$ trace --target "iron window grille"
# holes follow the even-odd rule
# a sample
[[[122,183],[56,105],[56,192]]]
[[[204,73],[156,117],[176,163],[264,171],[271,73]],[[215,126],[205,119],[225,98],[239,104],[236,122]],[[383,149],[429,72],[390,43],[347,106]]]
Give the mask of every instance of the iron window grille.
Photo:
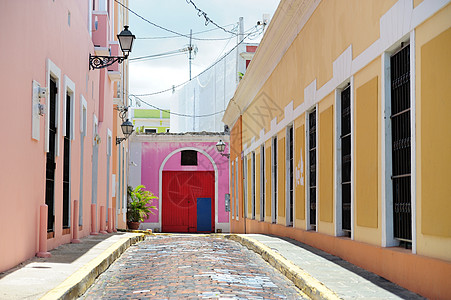
[[[411,143],[410,96],[410,44],[401,49],[391,57],[390,61],[391,89],[391,104],[392,150],[392,172],[393,202],[394,233],[394,237],[404,242],[411,242],[412,238],[411,205]]]
[[[340,138],[341,142],[341,180],[342,220],[342,230],[350,232],[351,230],[351,169],[352,165],[351,150],[351,119],[350,86],[349,86],[343,90],[341,94],[341,134]]]
[[[308,154],[309,162],[308,160],[309,166],[309,207],[310,225],[316,230],[316,209],[317,205],[316,192],[316,165],[317,161],[316,156],[316,108],[313,111],[309,113],[308,135],[309,147],[309,156]]]

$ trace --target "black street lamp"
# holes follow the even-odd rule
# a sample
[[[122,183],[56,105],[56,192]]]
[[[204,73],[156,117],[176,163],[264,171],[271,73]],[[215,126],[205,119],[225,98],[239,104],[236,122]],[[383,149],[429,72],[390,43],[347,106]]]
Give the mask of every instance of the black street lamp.
[[[128,110],[128,107],[118,107],[115,109],[119,111],[119,115],[123,122],[121,125],[121,129],[125,137],[121,138],[122,137],[116,137],[116,145],[120,144],[121,142],[125,140],[132,134],[134,130],[133,125],[129,120],[129,119],[124,120]]]
[[[90,54],[89,59],[89,66],[90,70],[93,69],[101,69],[110,66],[116,62],[121,63],[126,59],[127,59],[132,49],[133,42],[135,37],[128,29],[129,26],[125,25],[124,29],[121,33],[117,35],[121,49],[123,53],[123,56],[94,56]]]
[[[218,140],[220,141],[216,144],[216,148],[220,155],[224,156],[228,158],[230,157],[230,154],[228,153],[223,153],[225,149],[226,145],[222,140]]]

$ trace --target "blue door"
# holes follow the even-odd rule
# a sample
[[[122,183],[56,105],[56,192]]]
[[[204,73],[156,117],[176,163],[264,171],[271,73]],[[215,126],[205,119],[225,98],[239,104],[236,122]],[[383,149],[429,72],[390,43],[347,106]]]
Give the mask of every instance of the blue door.
[[[211,198],[197,198],[197,231],[207,232],[211,232]]]

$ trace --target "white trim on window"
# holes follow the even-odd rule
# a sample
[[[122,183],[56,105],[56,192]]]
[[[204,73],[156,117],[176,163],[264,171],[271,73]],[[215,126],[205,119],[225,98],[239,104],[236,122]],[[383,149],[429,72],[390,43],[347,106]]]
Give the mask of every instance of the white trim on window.
[[[112,133],[110,129],[108,127],[107,129],[107,147],[106,152],[107,150],[107,155],[109,158],[112,154]]]
[[[411,197],[412,237],[412,253],[416,254],[417,250],[416,217],[416,92],[416,80],[415,82],[416,74],[416,69],[415,50],[416,46],[415,39],[415,32],[413,29],[410,33],[410,81],[411,111],[410,115],[411,123],[411,186]]]
[[[381,56],[381,112],[382,110],[381,119],[381,138],[381,168],[382,212],[382,247],[390,247],[399,245],[399,241],[394,238],[393,201],[393,187],[391,178],[392,172],[392,150],[391,117],[391,68],[390,63],[391,56],[400,48],[400,42],[409,43],[410,34],[403,37],[388,48]],[[411,79],[416,77],[411,67],[410,73]],[[411,127],[416,123],[411,114]],[[412,229],[416,226],[416,224],[412,223]],[[411,149],[415,146],[411,143]],[[412,102],[412,93],[411,95],[411,104]],[[412,239],[414,238],[412,230]],[[411,160],[413,153],[411,152]]]
[[[98,135],[98,119],[96,115],[94,113],[93,115],[93,126],[92,130],[93,136],[92,135],[93,144],[94,146],[97,141],[96,140],[96,135]]]
[[[271,144],[271,222],[273,223],[277,223],[277,211],[276,213],[277,200],[278,188],[276,191],[277,185],[277,174],[278,168],[277,164],[278,152],[277,145],[278,147],[277,135],[272,137]]]
[[[251,215],[252,219],[255,219],[256,217],[256,159],[255,152],[252,152],[251,159]]]
[[[319,125],[318,118],[319,114],[318,109],[318,105],[314,105],[308,109],[305,115],[306,120],[305,133],[305,141],[306,169],[305,167],[306,172],[305,179],[306,177],[305,194],[305,209],[306,217],[305,215],[306,227],[307,230],[313,230],[318,231],[318,212],[319,208],[318,195],[318,181],[319,177],[318,170],[318,157],[319,143],[318,139]],[[310,156],[309,129],[310,131],[309,118],[309,114],[315,109],[315,116],[316,120],[315,124],[316,130],[316,143],[315,147],[316,161],[316,186],[315,190],[316,208],[316,220],[315,229],[310,223],[310,163],[309,154]]]
[[[64,88],[63,93],[64,97],[63,102],[63,117],[62,132],[63,136],[67,136],[66,127],[66,115],[67,109],[66,100],[66,96],[68,93],[71,99],[71,122],[70,127],[71,131],[69,134],[69,138],[74,141],[75,135],[75,131],[74,127],[75,123],[75,118],[74,114],[75,110],[75,85],[73,81],[66,75],[64,75]]]
[[[82,94],[81,96],[80,94],[80,132],[82,137],[86,136],[87,132],[87,102]]]
[[[52,77],[56,82],[57,91],[56,96],[56,104],[55,108],[56,120],[56,127],[55,156],[59,156],[59,150],[60,140],[59,136],[60,122],[60,102],[61,70],[49,59],[47,59],[46,70],[46,85],[48,89],[47,95],[45,100],[46,104],[45,137],[45,152],[49,152],[49,137],[50,115],[50,107],[49,103],[50,91],[50,81]]]

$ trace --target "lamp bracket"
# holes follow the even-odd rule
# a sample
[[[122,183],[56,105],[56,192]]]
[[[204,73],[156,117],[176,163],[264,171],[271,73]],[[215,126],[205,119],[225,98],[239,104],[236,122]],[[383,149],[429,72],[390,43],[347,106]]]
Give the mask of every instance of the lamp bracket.
[[[126,140],[126,138],[116,137],[116,145],[118,145],[124,140]]]
[[[128,110],[128,106],[119,106],[119,104],[115,109],[119,112],[119,116],[121,119],[123,123],[125,121]]]
[[[121,63],[127,58],[126,56],[122,57],[118,56],[94,56],[90,54],[89,59],[89,68],[90,70],[106,68],[106,67],[110,66],[116,62]]]

